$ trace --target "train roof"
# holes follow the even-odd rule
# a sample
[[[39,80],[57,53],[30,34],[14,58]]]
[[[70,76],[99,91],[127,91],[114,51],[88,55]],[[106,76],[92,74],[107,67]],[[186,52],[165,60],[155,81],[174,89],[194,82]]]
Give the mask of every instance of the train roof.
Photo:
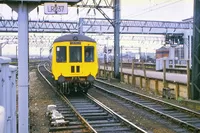
[[[59,37],[54,40],[54,43],[57,42],[72,41],[82,41],[93,42],[97,42],[95,40],[91,38],[84,35],[76,34],[72,34],[68,35],[64,35]]]

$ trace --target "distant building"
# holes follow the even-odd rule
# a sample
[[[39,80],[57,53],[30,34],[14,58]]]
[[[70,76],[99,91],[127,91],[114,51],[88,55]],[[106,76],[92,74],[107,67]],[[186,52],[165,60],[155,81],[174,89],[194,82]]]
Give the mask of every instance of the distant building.
[[[169,57],[169,46],[162,46],[162,47],[156,50],[156,59],[162,58],[165,57]]]
[[[170,46],[163,46],[160,48],[156,50],[156,59],[162,58],[165,57],[173,58],[170,56],[174,56],[174,59],[176,57],[178,59],[183,59],[184,57],[184,49],[182,45],[179,45],[175,47],[175,53],[173,54],[172,52],[171,55],[169,55],[171,51]]]

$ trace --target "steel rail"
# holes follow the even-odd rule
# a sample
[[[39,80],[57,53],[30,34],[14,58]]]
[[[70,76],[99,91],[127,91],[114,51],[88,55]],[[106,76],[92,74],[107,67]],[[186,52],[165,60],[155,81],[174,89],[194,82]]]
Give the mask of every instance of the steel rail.
[[[62,94],[59,93],[56,89],[47,79],[41,72],[39,69],[39,68],[41,64],[38,65],[38,70],[39,74],[43,77],[43,80],[44,78],[46,82],[50,85],[53,90],[62,100],[66,102],[76,115],[83,124],[84,125],[88,128],[89,132],[93,133],[97,133],[90,125],[80,114],[80,113],[76,111],[76,110],[71,104],[67,98]]]
[[[149,99],[153,101],[158,102],[162,104],[164,104],[173,108],[184,110],[187,112],[188,112],[195,115],[196,116],[200,118],[200,113],[189,109],[184,107],[179,106],[168,102],[163,101],[159,99],[154,98],[140,93],[131,91],[121,87],[108,83],[105,82],[101,80],[96,79],[96,81],[107,84],[116,88],[120,89],[124,91],[126,91],[133,94],[137,95],[146,99]]]
[[[139,103],[139,101],[137,101],[131,100],[131,99],[124,96],[119,95],[121,94],[116,94],[111,90],[104,89],[109,87],[102,87],[97,85],[93,85],[96,87],[109,94],[122,99],[126,101],[130,102],[135,105],[141,107],[145,109],[153,112],[160,115],[161,116],[166,117],[174,121],[174,122],[178,122],[178,123],[187,127],[191,130],[200,132],[200,127],[198,127],[194,125],[177,118],[173,117],[171,114],[167,114],[155,109],[152,107],[148,107],[150,106],[143,104],[145,103]],[[115,85],[101,81],[97,79],[96,81],[101,83],[102,84],[106,84],[104,85],[115,87],[113,88],[119,89],[126,93],[126,92],[130,94],[135,95],[138,97],[142,98],[149,101],[153,101],[155,103],[159,103],[159,105],[161,105],[165,107],[167,106],[171,108],[168,109],[175,109],[181,112],[181,113],[185,113],[184,112],[188,114],[188,113],[194,117],[198,117],[200,124],[200,113],[193,111],[183,107],[181,107],[177,105],[172,104],[161,100],[144,95],[136,92],[133,92],[131,91]],[[185,118],[187,118],[186,116]]]
[[[96,104],[95,107],[100,107],[107,112],[112,115],[113,118],[114,116],[114,119],[118,119],[119,120],[123,123],[130,128],[135,132],[143,133],[147,133],[147,132],[134,124],[130,122],[126,119],[116,113],[112,110],[108,108],[108,107],[104,105],[93,97],[91,95],[87,94],[88,95],[84,95],[90,102],[86,102],[87,100],[85,102],[84,97],[82,100],[81,97],[77,97],[79,98],[77,99],[73,97],[68,97],[68,101],[72,106],[76,106],[77,109],[74,110],[79,110],[80,112],[85,112],[83,113],[82,113],[83,117],[86,117],[85,120],[86,118],[89,122],[88,123],[92,125],[92,124],[95,125],[94,129],[96,128],[101,132],[107,131],[106,130],[106,129],[98,129],[102,126],[100,125],[105,125],[105,128],[110,126],[111,129],[107,129],[108,130],[123,131],[123,130],[129,132],[128,129],[125,128],[125,129],[118,127],[120,129],[112,129],[112,123],[114,126],[115,124],[117,125],[121,123],[117,122],[118,121],[108,124],[110,123],[100,123],[99,124],[97,127],[95,123],[99,123],[97,122],[93,121],[94,118],[95,120],[95,115],[97,118],[100,117],[99,119],[103,119],[101,118],[105,117],[107,120],[109,116],[105,116],[101,116],[101,113],[97,116],[95,114],[96,111],[93,112],[93,108],[91,111],[91,116],[88,118],[87,119],[88,115],[87,113],[86,113],[88,109],[87,107],[87,106],[91,107],[90,103],[92,102]],[[47,72],[48,71],[50,74],[51,72],[47,67],[47,63],[44,63],[44,66]],[[87,109],[87,110],[82,109],[78,109],[79,108],[87,108]],[[83,104],[86,106],[81,106],[79,104]],[[79,106],[80,107],[77,107],[77,103]],[[92,120],[90,120],[90,119],[92,116]],[[85,116],[84,113],[87,115]],[[103,111],[102,113],[104,114]],[[98,111],[100,112],[102,111]],[[81,115],[81,113],[79,114]]]
[[[103,108],[107,110],[106,111],[110,112],[112,114],[118,118],[119,119],[123,121],[127,124],[135,128],[139,131],[142,131],[144,133],[148,133],[146,131],[132,123],[131,122],[124,118],[120,115],[115,112],[111,109],[107,107],[107,106],[103,104],[99,101],[95,99],[95,98],[88,94],[87,93],[87,97]]]

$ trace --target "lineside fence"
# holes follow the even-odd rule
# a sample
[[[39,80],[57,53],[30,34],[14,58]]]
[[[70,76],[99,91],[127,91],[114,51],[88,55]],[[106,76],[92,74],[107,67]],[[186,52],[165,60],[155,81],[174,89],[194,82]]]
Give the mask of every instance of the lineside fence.
[[[2,57],[0,55],[0,133],[16,133],[17,131],[17,127],[16,118],[17,114],[16,107],[16,85],[16,75],[17,67],[15,66],[10,65],[11,60],[10,58]]]

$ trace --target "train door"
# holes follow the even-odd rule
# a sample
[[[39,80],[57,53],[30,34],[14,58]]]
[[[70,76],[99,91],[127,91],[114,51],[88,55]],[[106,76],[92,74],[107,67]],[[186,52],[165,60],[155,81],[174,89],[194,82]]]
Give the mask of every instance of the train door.
[[[74,76],[82,74],[82,70],[83,72],[82,67],[82,46],[69,46],[69,59],[70,65],[71,75],[75,75]]]

